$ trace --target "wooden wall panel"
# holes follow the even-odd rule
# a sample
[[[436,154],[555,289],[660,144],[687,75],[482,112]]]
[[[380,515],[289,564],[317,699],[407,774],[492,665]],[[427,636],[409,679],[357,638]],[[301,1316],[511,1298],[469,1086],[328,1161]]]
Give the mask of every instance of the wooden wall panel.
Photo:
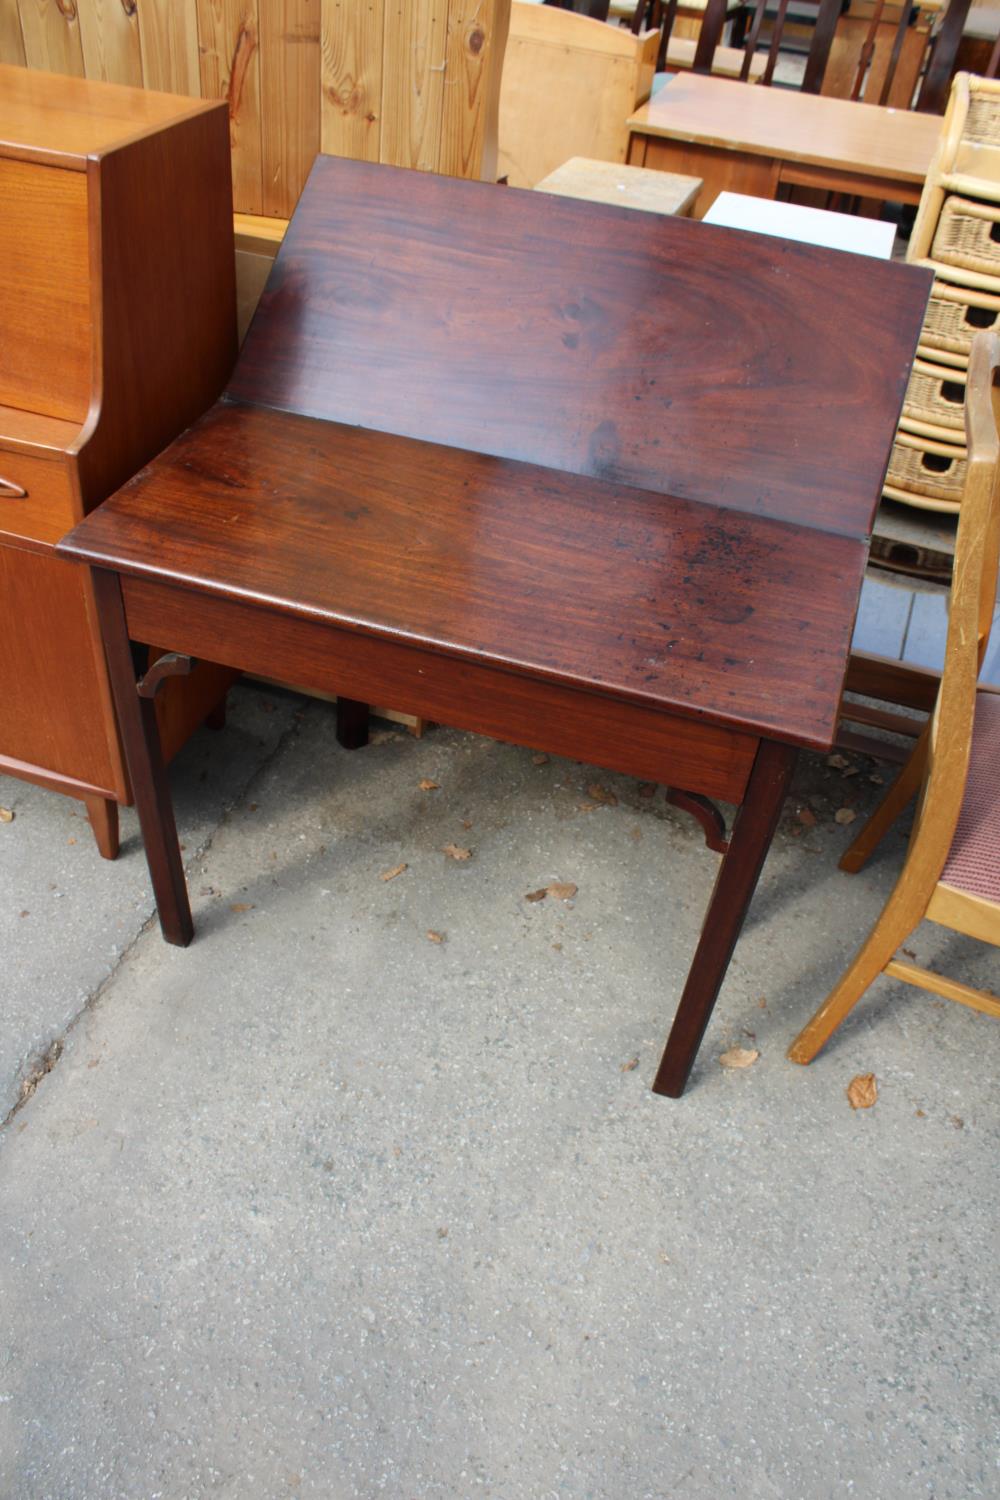
[[[451,0],[448,17],[444,94],[438,170],[449,175],[494,180],[497,174],[497,143],[500,79],[508,31],[509,5],[498,4],[495,0]]]
[[[0,63],[11,65],[24,65],[26,61],[20,18],[15,0],[4,0],[0,5]]]
[[[437,169],[443,104],[448,15],[445,0],[386,0],[383,76],[383,113],[380,158],[384,163],[427,170]]]
[[[77,0],[86,77],[139,88],[143,83],[137,0]]]
[[[0,61],[180,94],[225,99],[229,105],[235,210],[242,213],[286,219],[291,216],[317,151],[462,176],[494,179],[501,76],[512,0],[0,0]]]
[[[58,73],[83,76],[85,71],[80,29],[75,5],[60,6],[59,0],[17,0],[26,62],[29,67]]]
[[[198,49],[197,10],[196,0],[137,0],[144,86],[149,88],[198,97],[201,91]]]
[[[322,150],[327,153],[375,162],[379,160],[382,120],[383,55],[385,12],[385,0],[324,0],[322,7],[322,79],[321,134]]]
[[[313,161],[320,148],[321,32],[321,0],[263,0],[260,16],[262,153],[262,213],[290,218]]]
[[[204,97],[227,99],[229,107],[234,207],[238,212],[258,214],[262,212],[262,144],[260,102],[260,37],[258,0],[197,0],[201,90]]]

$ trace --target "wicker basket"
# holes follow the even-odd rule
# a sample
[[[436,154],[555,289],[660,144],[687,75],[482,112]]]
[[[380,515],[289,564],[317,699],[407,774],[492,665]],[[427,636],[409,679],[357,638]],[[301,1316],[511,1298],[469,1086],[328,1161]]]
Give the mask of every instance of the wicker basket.
[[[970,96],[968,112],[962,133],[962,139],[972,143],[991,146],[1000,145],[1000,96],[993,92],[981,92],[974,86],[979,80],[971,79]]]
[[[966,371],[915,359],[903,404],[903,416],[915,422],[964,435],[964,412]]]
[[[886,480],[886,490],[910,492],[925,501],[930,500],[952,507],[962,500],[966,469],[966,448],[938,443],[909,434],[902,430],[897,433],[890,458]]]
[[[920,342],[926,348],[940,350],[969,359],[972,337],[980,330],[1000,331],[1000,296],[969,290],[938,280],[933,284]]]
[[[1000,205],[950,196],[945,199],[931,247],[931,257],[938,262],[997,277],[1000,291]]]

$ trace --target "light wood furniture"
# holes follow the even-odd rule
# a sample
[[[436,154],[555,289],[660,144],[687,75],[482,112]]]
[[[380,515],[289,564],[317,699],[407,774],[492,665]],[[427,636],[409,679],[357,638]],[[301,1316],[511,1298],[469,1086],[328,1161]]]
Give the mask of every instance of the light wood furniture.
[[[102,853],[112,858],[117,849],[117,804],[132,800],[119,744],[89,580],[54,554],[54,544],[83,515],[126,481],[215,399],[236,356],[227,123],[224,107],[0,66],[0,568],[0,770],[84,800]],[[166,711],[170,717],[168,753],[177,747],[223,693],[231,675],[204,670]]]
[[[768,0],[756,0],[752,6],[748,3],[743,7],[741,17],[750,16],[750,28],[741,49],[741,66],[738,75],[743,82],[752,78],[755,64],[764,66],[760,81],[765,87],[771,84],[787,23],[790,19],[788,0],[779,0],[771,15],[770,36],[766,56],[757,51],[762,24],[771,6]],[[842,0],[815,0],[815,11],[810,3],[806,5],[806,31],[809,37],[808,51],[800,88],[803,93],[819,93],[835,31]],[[707,0],[704,17],[699,33],[693,71],[700,73],[712,72],[712,58],[721,41],[728,14],[728,0]],[[671,12],[668,7],[664,24],[664,36],[669,34]]]
[[[570,11],[513,0],[500,96],[499,173],[514,187],[533,187],[568,159],[579,156],[623,164],[628,150],[628,118],[651,93],[657,63],[659,32],[651,29],[636,37],[627,30]],[[694,64],[695,41],[678,39],[670,46],[669,67],[684,68]],[[734,77],[739,73],[742,56],[733,49],[719,49],[714,66]]]
[[[995,606],[1000,545],[1000,398],[994,383],[1000,363],[1000,336],[980,333],[975,340],[971,359],[967,410],[969,459],[957,539],[945,663],[934,716],[902,775],[840,863],[845,870],[857,870],[919,786],[921,799],[903,870],[875,926],[852,964],[788,1051],[793,1062],[808,1063],[882,972],[999,1018],[999,997],[894,956],[924,918],[985,942],[1000,943],[1000,694],[977,687],[977,677]]]
[[[688,73],[672,79],[630,119],[630,163],[704,178],[695,217],[705,212],[723,189],[774,198],[780,186],[801,186],[917,204],[924,179],[935,150],[940,122],[936,117],[777,89],[755,90],[751,104],[743,90],[719,79]]]
[[[0,62],[227,102],[230,120],[234,206],[239,213],[289,217],[317,152],[324,151],[466,176],[495,178],[499,85],[510,0],[274,0],[1,0]]]
[[[702,184],[700,179],[680,176],[624,165],[575,157],[536,184],[536,190],[586,200],[657,213],[690,216]]]
[[[957,513],[966,482],[966,455],[963,413],[966,373],[974,333],[1000,327],[1000,246],[994,236],[1000,233],[1000,83],[959,74],[956,78],[907,249],[907,259],[934,271],[935,281],[889,467],[884,494],[914,507]]]
[[[159,684],[192,655],[338,693],[342,741],[361,742],[368,702],[384,700],[436,720],[662,782],[698,819],[724,858],[655,1088],[681,1092],[775,829],[797,745],[831,746],[874,508],[930,277],[918,268],[869,262],[810,246],[794,246],[794,262],[775,240],[750,257],[737,234],[679,219],[321,156],[293,219],[224,400],[61,544],[61,553],[92,567],[164,935],[187,943],[193,928],[151,707]],[[175,652],[136,683],[128,633]],[[738,807],[731,833],[711,796]],[[767,298],[768,336],[761,338],[759,307]]]
[[[824,75],[821,92],[834,97],[862,99],[870,104],[881,104],[905,110],[912,106],[924,61],[930,44],[932,24],[940,9],[939,0],[912,6],[909,1],[881,4],[879,0],[852,0],[849,11],[839,16]]]

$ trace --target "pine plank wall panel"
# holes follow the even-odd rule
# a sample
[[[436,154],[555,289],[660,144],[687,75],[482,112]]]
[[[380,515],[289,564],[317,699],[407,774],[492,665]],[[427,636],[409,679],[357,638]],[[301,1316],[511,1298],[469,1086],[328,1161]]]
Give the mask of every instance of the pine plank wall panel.
[[[290,218],[320,144],[321,31],[321,0],[265,0],[261,7],[261,34],[262,212],[266,215]]]
[[[443,0],[386,0],[385,45],[383,64],[383,112],[380,159],[387,164],[436,171],[440,148],[448,16],[448,7]]]
[[[0,0],[0,62],[193,96],[228,100],[235,211],[284,220],[290,217],[318,151],[467,177],[495,178],[500,82],[512,0]]]
[[[143,82],[146,87],[177,94],[199,96],[201,92],[198,46],[197,0],[137,0],[142,60]],[[80,0],[81,7],[85,9],[84,0]]]
[[[380,160],[385,0],[323,0],[322,11],[321,64],[322,74],[321,119],[322,150],[326,153],[374,162]]]
[[[138,0],[88,0],[88,4],[78,7],[85,71],[88,78],[134,87],[143,86],[143,76],[138,14]]]
[[[23,66],[26,62],[25,51],[20,17],[15,3],[0,3],[0,64],[17,65]]]
[[[201,92],[205,98],[227,98],[229,108],[234,202],[241,213],[262,214],[262,155],[259,11],[269,0],[197,0]]]
[[[488,181],[496,177],[498,109],[502,68],[509,25],[509,3],[497,5],[496,0],[451,0],[448,18],[443,108],[438,169],[442,173],[463,177],[481,177]]]
[[[83,76],[85,71],[79,20],[75,4],[64,9],[56,0],[19,0],[19,11],[26,62],[29,67],[58,73]]]

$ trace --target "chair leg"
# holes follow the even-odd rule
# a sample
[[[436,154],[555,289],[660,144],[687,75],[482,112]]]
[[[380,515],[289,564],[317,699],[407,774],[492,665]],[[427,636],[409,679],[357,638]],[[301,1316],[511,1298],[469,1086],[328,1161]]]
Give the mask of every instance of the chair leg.
[[[792,1062],[808,1065],[878,976],[922,918],[926,903],[905,886],[905,872],[867,940],[821,1006],[789,1047],[787,1055]]]
[[[100,854],[104,859],[113,860],[117,858],[119,851],[119,815],[117,802],[96,796],[84,797],[84,802],[89,822]]]
[[[924,774],[928,750],[930,725],[928,720],[910,756],[870,817],[839,861],[839,867],[850,873],[856,873],[863,867],[876,847],[919,790]]]

